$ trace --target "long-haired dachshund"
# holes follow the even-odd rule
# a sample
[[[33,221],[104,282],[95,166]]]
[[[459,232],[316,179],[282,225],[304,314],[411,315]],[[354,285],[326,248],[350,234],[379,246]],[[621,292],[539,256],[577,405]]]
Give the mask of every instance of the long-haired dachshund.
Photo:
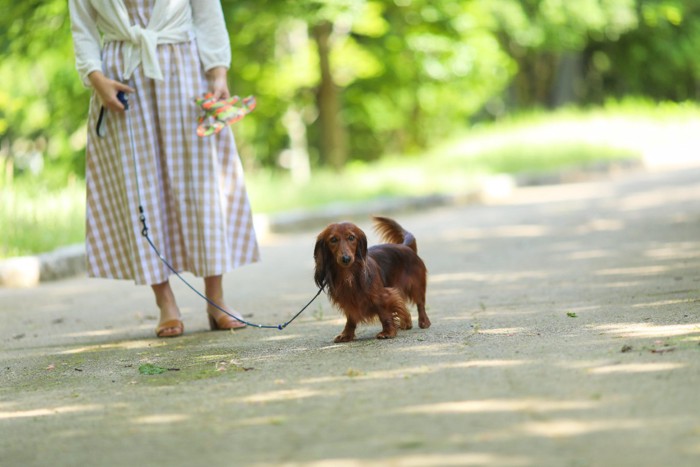
[[[420,328],[428,328],[431,324],[425,310],[425,303],[427,270],[424,263],[418,255],[415,237],[392,219],[374,216],[375,229],[385,243],[367,248],[367,236],[359,227],[349,222],[330,224],[318,235],[314,250],[315,268],[314,282],[320,287],[325,287],[332,303],[344,312],[347,319],[345,328],[335,339],[335,343],[352,341],[355,337],[355,331],[357,324],[379,319],[383,330],[375,337],[379,339],[394,338],[397,332],[397,324],[399,329],[412,329],[411,315],[406,306],[406,302],[416,303],[418,311],[418,321]]]

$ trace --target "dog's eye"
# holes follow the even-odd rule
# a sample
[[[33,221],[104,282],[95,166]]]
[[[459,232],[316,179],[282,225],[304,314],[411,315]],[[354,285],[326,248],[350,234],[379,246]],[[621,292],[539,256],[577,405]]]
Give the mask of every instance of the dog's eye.
[[[331,242],[329,243],[336,243],[338,242],[338,238],[334,236],[335,237],[331,237],[329,241]]]
[[[351,234],[348,236],[348,240],[350,241],[354,241],[356,237],[354,236],[356,235]]]

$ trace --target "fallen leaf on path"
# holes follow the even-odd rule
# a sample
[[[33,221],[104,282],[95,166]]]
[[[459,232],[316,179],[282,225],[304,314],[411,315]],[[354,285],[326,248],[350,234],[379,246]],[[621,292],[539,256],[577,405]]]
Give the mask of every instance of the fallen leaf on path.
[[[346,373],[346,376],[351,377],[355,377],[363,375],[363,372],[360,371],[352,368],[349,368]]]

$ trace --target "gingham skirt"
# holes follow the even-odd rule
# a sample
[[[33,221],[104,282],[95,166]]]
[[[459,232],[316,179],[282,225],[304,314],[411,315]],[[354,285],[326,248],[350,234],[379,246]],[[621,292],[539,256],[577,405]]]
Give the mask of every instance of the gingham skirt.
[[[259,252],[241,166],[232,132],[227,128],[217,135],[201,138],[196,135],[198,112],[193,100],[207,91],[207,84],[198,55],[195,40],[186,43],[158,45],[159,64],[166,80],[158,81],[146,78],[140,65],[127,83],[137,91],[129,96],[128,116],[106,111],[103,123],[103,137],[97,137],[95,129],[101,105],[95,94],[90,102],[86,170],[87,197],[86,232],[88,275],[94,277],[134,280],[137,284],[155,284],[165,282],[171,273],[154,252],[143,235],[138,206],[143,206],[151,240],[177,271],[188,271],[199,277],[218,275],[259,259]],[[103,53],[104,72],[109,77],[119,80],[122,67],[121,42],[106,43]],[[135,158],[133,158],[127,123],[132,129]]]

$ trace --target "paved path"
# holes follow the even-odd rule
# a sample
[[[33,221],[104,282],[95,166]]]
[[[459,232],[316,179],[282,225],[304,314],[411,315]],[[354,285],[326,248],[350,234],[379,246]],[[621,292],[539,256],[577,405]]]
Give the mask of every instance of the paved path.
[[[207,332],[203,303],[180,284],[175,284],[186,323],[186,337],[168,340],[152,339],[155,317],[149,290],[126,283],[78,279],[43,284],[34,289],[0,289],[0,465],[291,465],[660,466],[700,466],[700,169],[654,173],[638,174],[610,181],[518,190],[504,204],[443,208],[398,216],[398,220],[416,234],[420,251],[430,270],[428,301],[432,328],[402,332],[392,341],[375,341],[377,326],[360,327],[357,342],[341,345],[331,343],[343,322],[323,297],[286,331],[246,330],[232,334]],[[318,228],[265,239],[263,263],[242,269],[226,277],[228,300],[253,320],[272,324],[285,320],[313,294],[311,251]],[[139,366],[149,363],[171,370],[159,375],[140,375]]]

